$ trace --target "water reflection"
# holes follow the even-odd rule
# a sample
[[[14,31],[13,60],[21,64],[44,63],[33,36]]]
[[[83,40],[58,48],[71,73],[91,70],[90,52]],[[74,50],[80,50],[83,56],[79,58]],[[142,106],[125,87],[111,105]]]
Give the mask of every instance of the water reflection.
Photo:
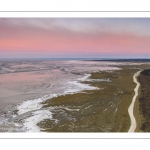
[[[15,112],[18,108],[20,112],[24,112],[18,115],[22,115],[25,112],[30,108],[30,111],[36,110],[41,108],[40,103],[55,94],[63,94],[76,92],[84,90],[90,90],[96,88],[89,85],[82,84],[79,79],[85,77],[89,77],[91,72],[94,72],[106,70],[115,70],[119,69],[118,67],[118,63],[113,62],[113,63],[108,62],[80,61],[14,61],[6,62],[0,62],[0,109],[1,111],[7,108],[7,113],[5,112],[4,118],[0,118],[1,122],[3,119],[6,121],[16,116]],[[38,115],[40,118],[42,113],[38,113]],[[25,100],[29,100],[24,103],[20,104]],[[26,118],[26,119],[31,121],[31,118]],[[16,103],[20,103],[18,107]],[[42,112],[39,109],[38,112]],[[23,116],[27,117],[26,115]],[[33,105],[30,104],[33,103]],[[9,106],[9,108],[6,107]],[[43,110],[46,111],[48,110]],[[33,116],[33,111],[32,114]]]

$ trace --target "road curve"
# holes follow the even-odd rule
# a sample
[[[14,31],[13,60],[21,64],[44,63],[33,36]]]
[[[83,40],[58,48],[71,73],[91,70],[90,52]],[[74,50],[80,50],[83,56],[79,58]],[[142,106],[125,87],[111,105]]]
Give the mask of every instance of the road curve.
[[[135,91],[135,95],[133,96],[132,101],[128,109],[129,117],[130,115],[131,125],[128,131],[129,132],[134,132],[136,128],[137,125],[136,120],[133,113],[134,109],[134,105],[137,97],[138,95],[138,90],[140,86],[140,84],[137,80],[137,78],[139,75],[141,71],[139,71],[135,73],[133,77],[133,81],[137,84],[134,90]]]

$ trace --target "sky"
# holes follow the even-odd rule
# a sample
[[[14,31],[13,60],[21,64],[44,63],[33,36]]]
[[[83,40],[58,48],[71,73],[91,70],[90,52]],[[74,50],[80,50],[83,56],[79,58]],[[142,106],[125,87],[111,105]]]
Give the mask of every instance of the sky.
[[[150,18],[0,18],[0,58],[150,58]]]

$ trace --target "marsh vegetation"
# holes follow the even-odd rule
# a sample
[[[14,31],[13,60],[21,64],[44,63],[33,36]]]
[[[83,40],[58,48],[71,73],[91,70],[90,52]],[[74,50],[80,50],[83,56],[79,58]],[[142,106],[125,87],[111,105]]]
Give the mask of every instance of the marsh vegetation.
[[[146,69],[142,71],[138,79],[141,85],[140,94],[141,92],[139,99],[139,108],[142,114],[143,118],[142,122],[141,127],[140,126],[141,131],[145,132],[149,132],[150,130],[150,69]]]
[[[89,90],[74,94],[70,94],[53,98],[42,103],[44,104],[43,108],[47,108],[51,109],[52,114],[54,120],[46,119],[37,124],[43,131],[48,132],[127,132],[130,126],[130,119],[127,111],[132,99],[134,92],[135,83],[133,81],[133,75],[138,69],[128,66],[124,66],[120,69],[122,70],[112,71],[93,72],[89,78],[93,80],[84,81],[84,83],[100,88],[97,90]],[[99,82],[95,81],[98,79],[110,79]]]

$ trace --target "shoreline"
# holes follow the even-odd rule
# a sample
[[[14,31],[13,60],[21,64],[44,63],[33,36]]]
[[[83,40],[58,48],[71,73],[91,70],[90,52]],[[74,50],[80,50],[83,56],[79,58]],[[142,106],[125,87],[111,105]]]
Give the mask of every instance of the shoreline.
[[[93,87],[96,87],[100,90],[94,89],[88,90],[81,92],[72,94],[72,92],[64,95],[64,94],[49,98],[45,96],[46,101],[42,102],[38,99],[32,100],[33,105],[29,101],[25,101],[23,105],[20,106],[22,111],[18,111],[20,116],[30,110],[31,110],[29,114],[33,114],[27,118],[23,118],[25,125],[29,127],[30,133],[33,127],[37,126],[38,131],[33,129],[33,132],[94,132],[128,132],[130,125],[130,118],[128,117],[128,113],[127,109],[131,103],[131,99],[133,98],[134,94],[132,94],[134,89],[136,85],[133,81],[133,77],[135,73],[135,70],[127,66],[120,66],[121,70],[111,71],[92,72],[90,76],[86,74],[88,76],[79,78],[76,82],[70,82],[78,85],[79,83],[89,85]],[[50,113],[46,111],[49,107],[52,111],[52,119]],[[38,111],[34,114],[32,109],[37,109],[34,107],[38,107]],[[86,77],[90,78],[86,80]],[[107,108],[107,111],[103,111]],[[58,111],[60,113],[58,116]],[[103,79],[103,82],[100,80]],[[110,79],[108,80],[104,80],[105,79]],[[70,117],[72,120],[70,121]],[[30,124],[26,124],[27,122]]]
[[[131,124],[129,129],[128,132],[135,132],[136,126],[137,128],[137,124],[133,111],[134,113],[134,106],[136,99],[138,95],[138,90],[140,86],[140,84],[137,80],[137,78],[139,75],[141,71],[139,71],[135,73],[133,77],[133,81],[137,84],[135,88],[134,89],[135,93],[132,99],[132,101],[128,109],[129,117],[130,115]]]
[[[127,110],[130,104],[133,97],[133,89],[135,88],[135,84],[133,81],[133,75],[135,74],[135,70],[131,69],[127,67],[122,67],[122,69],[114,72],[96,72],[91,74],[90,80],[94,79],[109,78],[111,82],[94,82],[88,81],[84,83],[90,84],[99,88],[106,87],[102,90],[93,90],[86,93],[78,93],[71,95],[67,95],[55,98],[47,101],[43,103],[45,108],[51,107],[56,106],[54,107],[60,108],[60,106],[66,107],[70,109],[73,106],[74,109],[79,109],[79,111],[71,111],[65,112],[67,115],[75,117],[76,121],[71,121],[63,123],[61,120],[52,128],[49,127],[53,125],[52,121],[47,120],[39,122],[38,125],[42,130],[44,132],[87,132],[91,131],[96,132],[127,132],[130,126],[130,119],[128,116],[128,112]],[[59,119],[56,114],[53,114],[54,119]],[[118,108],[116,112],[116,107]],[[107,107],[108,109],[104,111]],[[72,122],[70,126],[70,122]]]

